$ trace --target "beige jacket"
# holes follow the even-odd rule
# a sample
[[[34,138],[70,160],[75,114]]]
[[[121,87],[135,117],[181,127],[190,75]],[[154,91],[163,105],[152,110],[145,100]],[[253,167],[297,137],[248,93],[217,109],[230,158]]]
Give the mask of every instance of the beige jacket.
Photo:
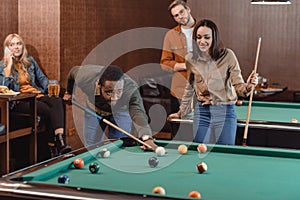
[[[189,82],[186,84],[185,91],[180,108],[181,116],[188,115],[190,103],[193,96],[196,93],[197,100],[201,102],[203,106],[204,105],[220,105],[235,104],[238,96],[245,97],[249,95],[251,90],[252,85],[245,83],[244,79],[243,79],[238,61],[233,51],[227,48],[223,56],[216,61],[214,61],[210,58],[207,60],[200,58],[195,62],[192,58],[192,53],[187,54],[186,59],[187,71]],[[189,84],[190,81],[192,84]]]

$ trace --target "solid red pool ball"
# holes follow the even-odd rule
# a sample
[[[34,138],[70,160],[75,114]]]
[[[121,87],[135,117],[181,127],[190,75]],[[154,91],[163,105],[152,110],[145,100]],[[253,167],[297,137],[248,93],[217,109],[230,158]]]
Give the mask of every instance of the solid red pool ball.
[[[201,174],[207,171],[207,164],[205,162],[201,162],[197,164],[197,169],[200,174]]]
[[[237,100],[236,104],[237,106],[241,106],[242,104],[242,100]]]
[[[197,191],[193,191],[189,192],[188,196],[192,198],[202,199],[201,198],[201,194]]]
[[[157,186],[153,188],[152,193],[155,194],[165,195],[166,193],[165,189],[164,188],[160,186]]]
[[[207,146],[204,144],[199,144],[197,147],[198,152],[203,153],[205,153],[207,150]]]
[[[70,180],[68,176],[66,175],[62,175],[58,177],[58,183],[67,184],[71,181]]]
[[[80,169],[78,168],[82,168],[84,166],[84,162],[83,159],[79,158],[76,158],[73,162],[74,167]]]
[[[91,173],[97,173],[99,170],[100,169],[100,165],[96,162],[92,162],[91,164],[90,162],[89,169]]]
[[[178,146],[178,152],[181,154],[186,154],[188,150],[188,147],[184,144],[182,144]]]
[[[158,158],[154,157],[150,157],[152,158],[149,158],[148,163],[150,166],[150,167],[154,168],[155,166],[156,168],[159,162]]]

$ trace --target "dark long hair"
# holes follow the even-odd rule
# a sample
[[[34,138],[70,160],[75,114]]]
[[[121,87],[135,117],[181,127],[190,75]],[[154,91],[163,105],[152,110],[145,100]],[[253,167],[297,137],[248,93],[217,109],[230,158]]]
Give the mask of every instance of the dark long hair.
[[[210,28],[212,31],[212,44],[209,50],[209,54],[214,61],[218,60],[223,54],[224,52],[224,48],[223,44],[220,39],[219,31],[216,24],[212,21],[208,19],[202,19],[195,25],[193,33],[193,59],[196,60],[198,59],[201,54],[201,52],[196,41],[197,39],[197,32],[199,28],[204,26]]]

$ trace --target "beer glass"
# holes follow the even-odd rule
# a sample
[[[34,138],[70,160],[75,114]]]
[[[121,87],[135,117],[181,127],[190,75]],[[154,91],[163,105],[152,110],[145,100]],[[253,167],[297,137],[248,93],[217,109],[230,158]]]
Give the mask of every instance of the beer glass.
[[[48,89],[48,96],[50,97],[54,96],[55,97],[59,97],[60,89],[59,81],[57,80],[49,80]]]

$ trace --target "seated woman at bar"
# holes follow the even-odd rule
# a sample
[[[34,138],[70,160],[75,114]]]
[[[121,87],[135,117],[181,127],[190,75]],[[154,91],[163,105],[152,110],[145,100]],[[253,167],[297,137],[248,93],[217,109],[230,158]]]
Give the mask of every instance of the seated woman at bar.
[[[53,137],[49,139],[49,144],[52,156],[55,156],[69,152],[72,148],[67,145],[66,146],[64,128],[64,111],[62,99],[54,96],[50,97],[47,95],[48,91],[48,85],[49,81],[48,79],[32,56],[29,56],[23,39],[17,34],[13,33],[8,35],[5,40],[3,45],[4,49],[4,56],[0,63],[0,85],[4,85],[14,91],[24,93],[36,93],[37,101],[37,115],[44,117],[49,121],[50,127]],[[26,102],[21,102],[11,106],[11,109],[21,112],[29,112],[29,104]]]

